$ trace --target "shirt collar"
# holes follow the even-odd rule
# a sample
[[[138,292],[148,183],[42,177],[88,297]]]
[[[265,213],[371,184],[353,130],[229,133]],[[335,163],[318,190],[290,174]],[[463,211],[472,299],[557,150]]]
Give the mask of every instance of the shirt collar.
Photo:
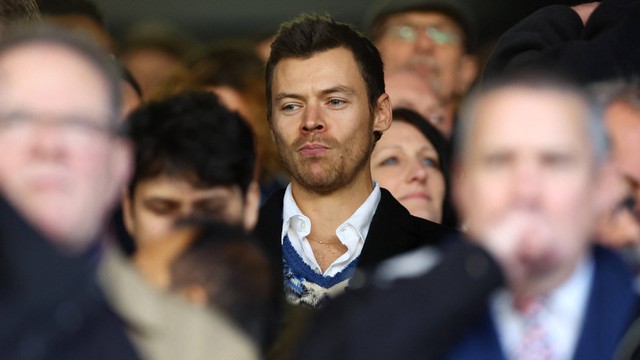
[[[381,199],[381,191],[378,183],[374,181],[374,189],[365,201],[349,218],[336,229],[337,234],[343,229],[350,226],[354,229],[363,240],[366,239],[370,227],[371,221]],[[303,214],[297,205],[293,197],[290,183],[286,189],[283,200],[283,225],[281,235],[281,242],[284,237],[291,226],[297,227],[296,231],[302,236],[307,236],[310,232],[311,223],[309,218]]]

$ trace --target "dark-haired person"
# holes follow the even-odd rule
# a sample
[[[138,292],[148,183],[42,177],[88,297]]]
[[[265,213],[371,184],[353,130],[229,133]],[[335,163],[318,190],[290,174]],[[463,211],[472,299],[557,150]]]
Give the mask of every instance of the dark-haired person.
[[[370,157],[376,141],[391,124],[391,104],[385,91],[382,62],[378,52],[371,42],[348,25],[337,22],[330,17],[304,15],[282,25],[274,41],[266,70],[268,109],[270,124],[283,161],[293,178],[286,190],[274,193],[261,209],[257,232],[273,258],[275,277],[283,276],[279,285],[293,315],[284,319],[282,342],[277,342],[272,351],[273,357],[284,357],[303,330],[299,328],[306,309],[321,308],[331,298],[343,292],[353,275],[374,267],[392,256],[414,249],[423,244],[439,244],[454,231],[435,223],[414,217],[389,193],[371,179]],[[456,282],[464,285],[463,291],[474,295],[458,297],[472,302],[500,282],[497,266],[484,251],[463,243],[456,243],[454,256],[447,257],[442,266],[458,269]],[[486,266],[467,268],[464,263],[476,259]],[[438,272],[434,279],[436,288],[443,272]]]
[[[175,232],[176,224],[183,219],[212,220],[225,221],[251,230],[257,216],[259,196],[254,179],[255,157],[251,130],[244,120],[221,105],[215,95],[205,92],[185,92],[160,101],[150,102],[135,110],[126,121],[135,147],[134,175],[122,202],[125,224],[137,247],[134,258],[138,273],[119,256],[110,256],[101,277],[118,312],[131,327],[133,338],[146,359],[198,359],[210,357],[220,358],[257,359],[257,345],[228,321],[227,317],[217,310],[196,308],[168,296],[151,286],[165,288],[169,285],[168,264],[192,242],[191,233]],[[164,278],[160,284],[153,281],[150,274]]]
[[[393,121],[391,126],[377,144],[373,151],[371,168],[373,178],[379,183],[381,187],[387,189],[412,215],[455,228],[455,218],[450,202],[449,196],[450,147],[448,142],[435,127],[420,115],[412,110],[400,108],[393,110]]]
[[[211,307],[222,312],[253,339],[258,344],[262,343],[272,294],[272,280],[269,261],[252,237],[240,227],[218,222],[210,222],[203,225],[196,233],[191,243],[169,263],[170,279],[170,287],[201,307]]]
[[[250,231],[256,223],[260,192],[254,179],[255,171],[254,139],[250,129],[244,120],[221,105],[216,96],[205,92],[187,92],[161,101],[151,102],[135,110],[128,119],[130,134],[135,146],[135,157],[134,174],[122,204],[126,228],[139,248],[170,232],[177,220],[185,218],[213,219],[241,225]]]

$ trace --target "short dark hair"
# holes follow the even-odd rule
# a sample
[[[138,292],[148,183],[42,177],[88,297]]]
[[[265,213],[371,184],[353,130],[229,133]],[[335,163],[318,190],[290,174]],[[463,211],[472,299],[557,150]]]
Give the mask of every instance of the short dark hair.
[[[282,60],[288,58],[297,58],[304,59],[309,58],[318,53],[336,48],[343,47],[351,51],[354,57],[366,86],[370,109],[376,106],[377,100],[385,91],[383,65],[380,54],[371,41],[348,24],[338,22],[328,15],[313,15],[303,14],[281,25],[271,46],[271,51],[265,73],[267,101],[267,114],[270,121],[272,114],[272,83],[274,68]]]
[[[219,185],[239,185],[244,195],[254,178],[255,164],[254,137],[248,124],[236,113],[225,109],[214,94],[202,91],[194,91],[182,93],[166,99],[148,103],[135,110],[128,118],[128,129],[135,146],[135,162],[134,173],[129,188],[129,196],[133,196],[137,184],[142,180],[163,175],[184,179],[195,186],[204,188]]]
[[[40,21],[40,12],[37,4],[35,0],[2,0],[0,3],[0,31],[6,27],[14,23],[24,23],[22,22],[30,23]]]
[[[16,48],[24,46],[32,46],[44,44],[56,45],[69,50],[87,61],[102,75],[109,89],[111,101],[111,113],[112,121],[114,125],[120,120],[120,111],[122,100],[122,90],[120,80],[119,72],[113,60],[109,57],[93,43],[83,35],[69,30],[49,25],[40,25],[36,26],[25,27],[19,26],[11,28],[4,36],[0,38],[0,58]]]
[[[271,267],[267,256],[254,239],[241,228],[229,224],[212,222],[205,225],[198,231],[194,241],[170,264],[171,287],[176,290],[193,285],[201,286],[207,294],[209,306],[219,309],[260,344],[263,340],[271,295],[274,280],[271,276]]]

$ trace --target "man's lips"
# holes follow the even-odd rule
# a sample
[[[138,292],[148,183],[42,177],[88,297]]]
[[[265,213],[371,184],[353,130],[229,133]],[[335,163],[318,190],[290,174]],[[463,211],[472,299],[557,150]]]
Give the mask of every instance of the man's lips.
[[[328,147],[325,146],[320,144],[307,144],[303,146],[297,151],[303,155],[317,155],[322,153],[328,150]]]

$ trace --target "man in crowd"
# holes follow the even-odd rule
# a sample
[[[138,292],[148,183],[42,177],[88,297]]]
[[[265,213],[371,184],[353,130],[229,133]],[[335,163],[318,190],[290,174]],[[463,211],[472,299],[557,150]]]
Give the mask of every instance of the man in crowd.
[[[628,246],[629,253],[637,263],[638,247],[640,243],[640,209],[638,205],[640,201],[640,159],[637,155],[640,150],[640,89],[636,83],[616,81],[595,85],[593,90],[606,108],[605,117],[605,123],[612,142],[612,152],[620,187],[620,200],[617,206],[606,215],[599,230],[599,238],[607,244],[620,248]]]
[[[442,282],[438,291],[430,286],[438,267],[421,276],[389,283],[386,279],[397,270],[380,268],[371,286],[343,297],[343,302],[318,318],[318,324],[302,354],[318,359],[328,354],[340,358],[382,359],[392,357],[415,359],[449,359],[503,359],[548,358],[599,359],[612,358],[615,348],[634,316],[638,301],[632,289],[630,274],[620,259],[608,250],[593,245],[592,239],[595,223],[603,208],[604,203],[601,186],[606,184],[607,143],[600,112],[580,88],[555,78],[523,75],[490,84],[475,94],[463,108],[458,130],[455,198],[463,219],[468,223],[468,236],[502,260],[506,287],[491,297],[476,293],[467,294],[465,301],[476,295],[474,302],[467,303],[445,294],[461,284],[455,280],[457,270],[449,269],[449,282]],[[430,309],[443,307],[443,302],[459,310],[443,317],[432,316]],[[410,254],[403,259],[389,260],[399,264],[410,265]],[[340,334],[340,341],[327,341],[329,333]],[[484,307],[484,312],[475,313],[468,308]],[[341,319],[330,326],[327,318]]]
[[[283,335],[273,348],[274,356],[285,357],[278,351],[290,352],[295,346],[309,312],[300,309],[320,308],[329,299],[341,293],[355,273],[360,274],[391,257],[429,243],[436,249],[453,231],[431,222],[413,217],[393,197],[390,193],[373,182],[369,168],[371,152],[376,141],[391,124],[391,112],[389,98],[385,91],[381,57],[372,43],[349,26],[321,16],[302,16],[282,25],[273,45],[266,71],[269,122],[282,158],[293,179],[287,189],[273,194],[262,207],[256,231],[272,256],[277,284],[291,306],[286,307]],[[451,278],[446,270],[457,269],[454,281],[467,285],[447,295],[476,304],[479,295],[489,291],[501,281],[497,265],[484,251],[464,243],[456,243],[449,249],[453,254],[439,263],[430,283],[431,290],[439,289],[441,282]],[[462,308],[452,301],[442,307],[425,308],[424,314],[449,316]],[[434,263],[433,258],[420,263],[419,267],[424,270]],[[329,344],[336,343],[335,333],[326,337]],[[470,268],[462,265],[470,262],[482,265]],[[338,321],[336,317],[329,317],[328,322]],[[324,358],[333,358],[334,352]]]
[[[247,124],[237,113],[233,113],[222,106],[215,95],[204,92],[187,92],[164,100],[152,102],[135,111],[128,119],[131,137],[135,144],[135,165],[133,177],[122,203],[126,226],[139,249],[168,233],[178,220],[191,218],[219,220],[239,225],[251,231],[257,220],[259,200],[259,190],[255,179],[255,158],[253,134]]]
[[[126,337],[120,321],[113,315],[95,284],[94,273],[87,260],[100,235],[103,222],[129,173],[129,147],[116,131],[120,102],[120,87],[113,64],[95,48],[65,32],[49,28],[37,28],[3,35],[0,48],[0,188],[3,194],[35,228],[52,241],[46,243],[12,215],[8,215],[3,226],[3,310],[4,325],[0,340],[3,356],[11,358],[137,358]],[[3,215],[11,214],[4,206]]]
[[[634,317],[637,301],[631,285],[631,276],[620,260],[608,250],[593,245],[592,240],[596,221],[606,206],[603,186],[610,170],[606,165],[608,158],[608,144],[602,121],[602,110],[577,86],[551,78],[522,76],[503,82],[497,81],[472,97],[461,118],[457,153],[458,161],[456,197],[462,215],[469,227],[469,235],[482,245],[493,242],[508,246],[522,246],[522,254],[518,261],[525,264],[524,273],[517,281],[507,272],[507,287],[491,299],[486,314],[465,336],[451,353],[451,359],[502,358],[524,359],[533,356],[552,358],[597,359],[612,358],[617,344]]]
[[[467,91],[478,73],[477,59],[473,53],[475,45],[474,21],[468,10],[461,4],[454,1],[438,0],[385,0],[374,3],[369,13],[366,26],[384,61],[386,71],[394,71],[400,69],[409,69],[418,73],[429,83],[440,100],[445,111],[442,123],[439,127],[446,136],[451,136],[454,127],[455,117],[459,100]]]

